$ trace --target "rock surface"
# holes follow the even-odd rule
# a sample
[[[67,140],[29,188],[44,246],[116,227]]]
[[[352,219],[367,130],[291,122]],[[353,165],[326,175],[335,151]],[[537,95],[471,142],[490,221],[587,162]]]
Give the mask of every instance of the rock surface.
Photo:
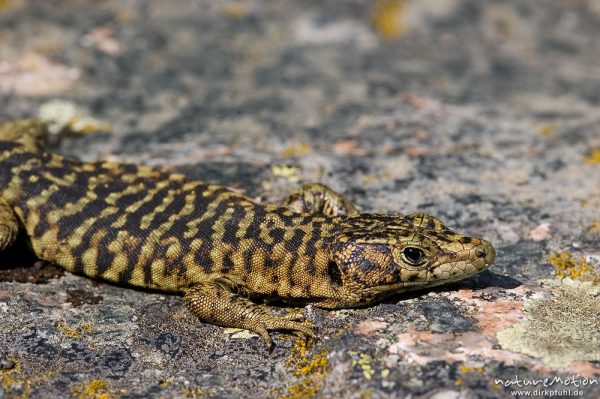
[[[511,390],[562,392],[562,397],[600,397],[599,299],[600,249],[600,7],[596,1],[509,0],[500,2],[470,0],[290,1],[134,1],[108,2],[0,0],[0,120],[34,116],[43,111],[78,124],[73,130],[108,130],[62,141],[56,151],[86,160],[108,159],[174,168],[194,178],[231,186],[262,202],[277,202],[301,182],[322,181],[352,198],[364,211],[408,213],[421,210],[437,216],[459,231],[482,236],[494,242],[498,256],[493,268],[473,278],[431,291],[400,296],[368,309],[329,311],[308,307],[304,312],[319,326],[319,341],[308,347],[285,335],[276,335],[277,349],[269,356],[259,338],[197,322],[183,307],[181,297],[114,287],[47,268],[16,247],[0,258],[0,397],[156,398],[193,397],[487,398],[512,397]]]

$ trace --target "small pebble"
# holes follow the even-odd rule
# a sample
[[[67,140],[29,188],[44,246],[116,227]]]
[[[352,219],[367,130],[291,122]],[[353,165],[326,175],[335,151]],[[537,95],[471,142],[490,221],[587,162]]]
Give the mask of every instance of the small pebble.
[[[0,369],[3,370],[9,370],[14,368],[16,364],[14,363],[16,362],[6,359],[0,359]]]

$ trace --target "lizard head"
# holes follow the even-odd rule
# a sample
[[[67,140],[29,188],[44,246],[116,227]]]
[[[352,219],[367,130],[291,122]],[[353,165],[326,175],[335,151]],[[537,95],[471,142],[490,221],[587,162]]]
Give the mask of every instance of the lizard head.
[[[351,291],[359,294],[361,302],[369,302],[384,296],[415,289],[429,287],[463,279],[473,275],[489,267],[495,258],[495,251],[490,243],[482,239],[459,234],[447,228],[439,219],[423,213],[416,213],[408,216],[365,214],[347,219],[348,224],[336,238],[333,245],[332,266],[338,268],[333,272],[338,274],[339,283]]]

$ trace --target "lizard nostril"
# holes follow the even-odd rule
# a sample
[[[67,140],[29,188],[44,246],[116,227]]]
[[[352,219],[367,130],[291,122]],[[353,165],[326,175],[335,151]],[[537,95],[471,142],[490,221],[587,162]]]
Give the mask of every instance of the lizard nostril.
[[[473,248],[475,256],[479,258],[485,259],[486,264],[491,264],[495,257],[495,251],[493,247],[489,243],[485,242],[485,243],[478,245]]]
[[[478,245],[474,247],[474,253],[477,258],[487,258],[490,254],[490,246],[488,245]]]

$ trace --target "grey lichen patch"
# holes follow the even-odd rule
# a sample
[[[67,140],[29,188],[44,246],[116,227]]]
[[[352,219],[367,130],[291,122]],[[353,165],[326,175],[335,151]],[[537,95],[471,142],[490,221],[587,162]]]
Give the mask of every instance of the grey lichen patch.
[[[498,341],[502,348],[540,358],[548,365],[555,368],[567,367],[572,361],[596,361],[600,359],[600,301],[597,297],[600,293],[600,287],[589,282],[585,283],[577,282],[567,278],[553,290],[553,298],[549,300],[532,300],[523,308],[528,320],[497,333]]]

